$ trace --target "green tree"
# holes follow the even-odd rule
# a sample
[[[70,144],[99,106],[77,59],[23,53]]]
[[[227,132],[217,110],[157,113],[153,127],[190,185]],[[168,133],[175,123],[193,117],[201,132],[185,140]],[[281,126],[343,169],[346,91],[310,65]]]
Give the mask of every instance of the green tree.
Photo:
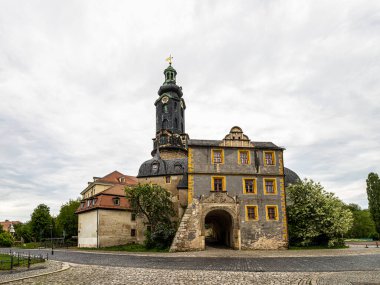
[[[289,186],[286,191],[287,197],[287,207],[289,234],[291,244],[304,246],[313,245],[323,245],[334,246],[343,244],[342,236],[351,228],[353,220],[351,211],[346,208],[344,203],[340,200],[332,193],[326,192],[320,183],[316,183],[312,180],[305,180]]]
[[[50,228],[52,225],[52,218],[50,215],[50,209],[47,205],[43,204],[39,204],[34,210],[31,216],[31,220],[30,223],[32,232],[37,241],[41,241],[42,238],[46,237],[50,237]]]
[[[352,212],[353,216],[353,226],[348,232],[346,236],[348,237],[355,238],[371,238],[375,236],[376,236],[376,230],[375,225],[371,217],[369,210],[366,209],[362,210],[359,205],[355,204],[350,204],[346,207]]]
[[[9,233],[4,231],[0,233],[0,247],[10,247],[12,246],[14,241],[13,236]]]
[[[150,229],[146,231],[146,238],[145,243],[148,248],[158,247],[159,248],[165,248],[169,247],[174,237],[176,230],[176,223],[171,219],[176,215],[171,198],[171,193],[160,186],[151,184],[139,184],[134,187],[126,187],[126,197],[129,201],[132,209],[138,214],[142,214],[146,219]]]
[[[367,185],[367,194],[369,205],[369,210],[371,214],[373,221],[374,221],[377,233],[380,234],[380,180],[378,174],[374,173],[369,173],[366,181]]]
[[[65,232],[65,236],[70,238],[73,236],[77,236],[78,232],[78,217],[75,213],[75,212],[78,208],[80,204],[80,200],[68,200],[70,201],[60,207],[60,212],[56,219],[56,224],[57,234],[61,236],[63,234],[63,230]]]
[[[25,222],[27,223],[19,224],[15,224],[14,226],[15,232],[15,236],[17,240],[21,240],[22,239],[25,243],[32,242],[34,239],[33,233],[32,231],[30,222]]]

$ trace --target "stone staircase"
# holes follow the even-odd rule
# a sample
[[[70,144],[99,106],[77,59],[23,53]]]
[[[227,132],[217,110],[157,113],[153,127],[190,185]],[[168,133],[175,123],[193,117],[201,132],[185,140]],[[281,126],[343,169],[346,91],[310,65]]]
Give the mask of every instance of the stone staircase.
[[[205,245],[204,244],[204,238],[201,234],[202,229],[200,224],[201,220],[201,208],[198,200],[194,199],[192,203],[188,206],[182,218],[179,226],[170,248],[170,252],[183,251],[190,251],[203,250]]]

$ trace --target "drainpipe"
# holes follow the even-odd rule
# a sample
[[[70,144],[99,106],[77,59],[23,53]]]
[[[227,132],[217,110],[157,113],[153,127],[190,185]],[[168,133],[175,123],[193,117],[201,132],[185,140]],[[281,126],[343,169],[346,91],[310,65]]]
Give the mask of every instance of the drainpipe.
[[[98,232],[99,222],[99,211],[98,213],[99,209],[97,209],[97,231],[96,229],[97,237],[97,248],[99,248],[99,236]]]

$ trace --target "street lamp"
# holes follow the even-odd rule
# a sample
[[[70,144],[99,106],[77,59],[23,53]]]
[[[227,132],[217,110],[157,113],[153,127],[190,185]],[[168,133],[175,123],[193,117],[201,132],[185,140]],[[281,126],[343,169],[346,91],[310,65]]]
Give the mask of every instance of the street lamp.
[[[15,234],[15,230],[13,224],[11,223],[9,231],[12,235],[13,237]]]
[[[51,235],[51,255],[54,255],[53,240],[53,226],[51,223],[50,227]]]

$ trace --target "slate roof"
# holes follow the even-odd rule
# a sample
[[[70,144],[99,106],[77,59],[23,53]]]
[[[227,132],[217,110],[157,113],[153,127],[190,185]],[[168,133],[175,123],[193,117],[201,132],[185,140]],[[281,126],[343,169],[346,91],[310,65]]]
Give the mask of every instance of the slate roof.
[[[178,184],[177,187],[179,189],[188,189],[188,177],[187,172],[182,178]]]
[[[285,183],[285,187],[286,187],[291,184],[294,184],[301,180],[297,174],[293,171],[291,169],[284,167]]]
[[[155,157],[151,159],[144,162],[140,167],[137,177],[149,177],[156,176],[177,175],[181,175],[187,172],[188,167],[187,164],[187,158],[173,159],[164,160],[159,157],[155,156]],[[153,170],[153,164],[157,164],[158,166],[157,172]]]
[[[218,147],[222,145],[223,144],[223,140],[205,140],[195,139],[191,139],[188,141],[188,145],[191,146],[216,146]],[[262,149],[284,149],[280,147],[271,142],[251,142],[251,145],[254,147]]]

